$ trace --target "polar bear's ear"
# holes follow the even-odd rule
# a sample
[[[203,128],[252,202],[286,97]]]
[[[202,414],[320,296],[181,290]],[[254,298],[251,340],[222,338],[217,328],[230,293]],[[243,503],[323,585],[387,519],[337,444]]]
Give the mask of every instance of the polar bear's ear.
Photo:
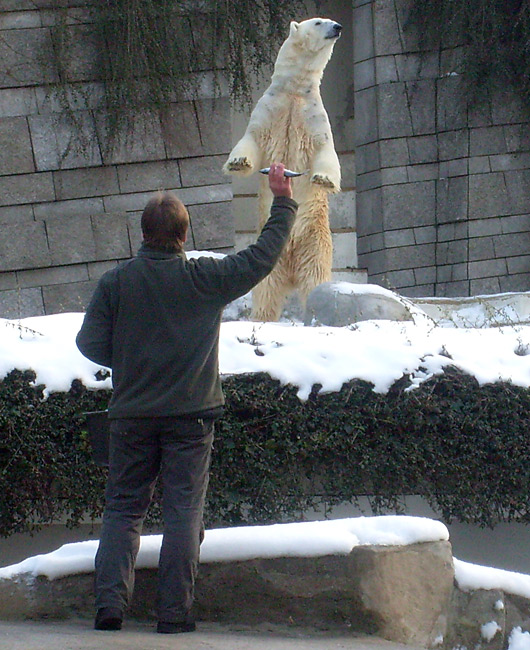
[[[294,36],[298,30],[299,26],[299,23],[295,21],[291,21],[290,26],[290,36]]]

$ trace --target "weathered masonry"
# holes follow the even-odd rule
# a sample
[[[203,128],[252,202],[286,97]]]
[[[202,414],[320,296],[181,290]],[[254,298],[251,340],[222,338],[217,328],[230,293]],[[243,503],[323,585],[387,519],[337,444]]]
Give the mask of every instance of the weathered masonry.
[[[330,0],[320,6],[320,13],[342,22],[344,29],[323,78],[322,95],[331,121],[343,173],[343,191],[330,199],[330,219],[334,236],[334,279],[381,284],[407,295],[464,295],[528,289],[530,274],[530,126],[516,97],[507,92],[493,99],[489,107],[472,109],[456,101],[455,50],[420,57],[414,34],[403,28],[410,0]],[[54,69],[43,64],[49,47],[54,4],[47,0],[0,0],[0,317],[9,318],[83,310],[99,276],[108,268],[134,254],[140,242],[139,216],[148,198],[158,189],[174,190],[189,207],[192,225],[189,247],[226,252],[239,249],[255,238],[256,179],[232,181],[221,173],[222,163],[244,129],[248,115],[231,106],[226,85],[216,86],[213,72],[203,72],[199,95],[171,105],[156,118],[138,123],[133,135],[108,152],[104,122],[98,108],[102,87],[98,84],[90,35],[90,17],[83,0],[69,0],[69,24],[76,41],[76,108],[73,120],[54,90]],[[71,146],[80,134],[85,147]]]

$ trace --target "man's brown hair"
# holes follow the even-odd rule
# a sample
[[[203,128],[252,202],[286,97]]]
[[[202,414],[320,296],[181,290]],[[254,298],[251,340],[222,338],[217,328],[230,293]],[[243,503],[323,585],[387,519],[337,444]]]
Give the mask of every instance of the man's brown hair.
[[[183,203],[172,192],[160,192],[148,201],[141,218],[141,226],[145,244],[153,248],[169,252],[175,252],[181,250],[185,241],[189,223],[189,215]]]

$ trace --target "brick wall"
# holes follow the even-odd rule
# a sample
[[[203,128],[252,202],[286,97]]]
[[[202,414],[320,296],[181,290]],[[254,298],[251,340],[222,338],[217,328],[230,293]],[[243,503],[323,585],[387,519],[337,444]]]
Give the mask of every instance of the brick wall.
[[[42,65],[49,43],[50,11],[38,9],[47,3],[36,0],[0,0],[0,317],[13,318],[84,309],[99,276],[117,262],[134,254],[140,242],[139,216],[147,200],[158,189],[174,190],[189,208],[191,223],[190,248],[230,251],[234,246],[234,229],[231,205],[232,187],[220,169],[230,147],[230,105],[225,91],[215,99],[213,74],[204,73],[198,98],[172,105],[162,116],[149,120],[138,120],[132,135],[108,152],[104,123],[96,108],[102,88],[90,80],[95,78],[86,12],[72,3],[69,18],[77,38],[75,123],[64,113],[60,97],[53,90],[53,71]],[[83,136],[84,148],[79,147],[78,133]]]
[[[359,263],[368,270],[369,280],[396,289],[407,295],[461,296],[530,289],[530,122],[517,97],[505,90],[494,96],[488,106],[470,106],[459,90],[458,60],[460,48],[419,56],[416,35],[405,28],[409,0],[354,0],[354,20],[355,131],[357,176],[357,226]]]

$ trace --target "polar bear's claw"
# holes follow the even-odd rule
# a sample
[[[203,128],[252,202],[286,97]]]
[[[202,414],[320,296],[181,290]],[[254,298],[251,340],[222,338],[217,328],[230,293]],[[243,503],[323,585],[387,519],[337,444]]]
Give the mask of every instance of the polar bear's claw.
[[[315,184],[323,186],[323,187],[332,191],[338,191],[338,186],[326,175],[318,174],[314,174],[311,178],[311,182]]]
[[[249,171],[254,167],[248,157],[240,157],[238,158],[234,158],[227,161],[226,166],[227,171]]]

